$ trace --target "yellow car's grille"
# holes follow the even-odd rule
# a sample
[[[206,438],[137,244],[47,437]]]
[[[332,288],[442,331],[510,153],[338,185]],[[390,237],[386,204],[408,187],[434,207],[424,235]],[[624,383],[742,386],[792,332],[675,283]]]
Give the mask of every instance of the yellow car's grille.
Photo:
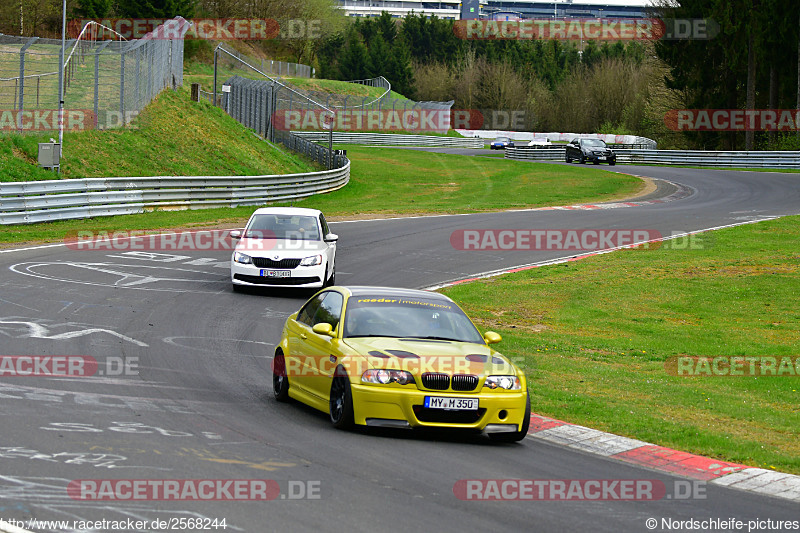
[[[448,374],[440,373],[424,373],[422,376],[422,383],[425,388],[433,390],[447,390],[449,387],[450,376]]]
[[[422,376],[422,384],[426,389],[435,390],[446,390],[452,387],[453,391],[467,392],[475,390],[479,382],[479,378],[473,375],[459,374],[453,375],[451,380],[450,375],[443,373],[424,373]]]
[[[473,375],[457,374],[452,376],[452,382],[451,386],[454,391],[472,391],[477,387],[478,383],[478,377]]]

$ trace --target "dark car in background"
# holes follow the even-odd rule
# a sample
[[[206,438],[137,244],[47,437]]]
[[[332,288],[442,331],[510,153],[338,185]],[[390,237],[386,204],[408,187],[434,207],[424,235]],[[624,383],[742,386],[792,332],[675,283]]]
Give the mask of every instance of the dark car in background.
[[[604,161],[610,165],[616,165],[616,154],[608,147],[604,141],[597,139],[573,139],[566,147],[565,159],[568,164],[577,159],[582,165],[588,161],[597,164]]]
[[[490,149],[503,149],[511,147],[512,148],[515,146],[513,141],[510,137],[500,136],[490,143]]]

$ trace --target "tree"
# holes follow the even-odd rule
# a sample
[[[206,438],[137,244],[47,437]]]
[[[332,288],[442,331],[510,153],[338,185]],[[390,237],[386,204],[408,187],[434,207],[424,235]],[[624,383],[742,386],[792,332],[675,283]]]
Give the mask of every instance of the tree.
[[[390,60],[390,50],[386,42],[381,34],[377,33],[369,42],[369,55],[371,75],[367,77],[375,77],[382,76],[387,77],[388,72],[388,64]]]
[[[372,71],[372,67],[369,59],[367,47],[361,42],[359,33],[355,29],[351,29],[348,33],[346,39],[346,45],[341,53],[339,61],[339,79],[350,81],[370,78]]]
[[[397,29],[397,25],[394,18],[387,12],[383,11],[380,16],[375,19],[375,23],[379,31],[388,44],[393,44],[398,33]]]
[[[6,33],[10,35],[19,35],[45,37],[60,37],[61,29],[61,22],[62,4],[61,0],[2,0],[0,4],[0,32]],[[74,0],[69,0],[67,4],[68,13],[74,7]]]
[[[186,18],[190,18],[194,15],[195,5],[195,0],[118,0],[116,7],[117,14],[124,18],[138,18],[169,19],[179,16]]]
[[[107,16],[112,6],[112,0],[79,0],[74,12],[77,17],[96,20]]]
[[[762,107],[779,108],[792,106],[794,90],[800,87],[800,79],[795,82],[791,75],[796,61],[800,63],[800,47],[796,56],[794,51],[798,42],[798,28],[796,11],[789,10],[787,15],[787,3],[777,0],[681,0],[680,7],[661,7],[661,13],[664,18],[690,19],[695,18],[714,19],[719,25],[719,33],[712,39],[659,41],[656,45],[657,55],[669,65],[668,87],[683,92],[685,105],[689,108],[754,109]],[[685,132],[694,145],[735,149],[744,136],[744,146],[748,149],[755,148],[757,138],[775,139],[775,135],[749,131],[743,136],[734,132]]]
[[[395,91],[409,98],[414,97],[414,79],[411,54],[404,38],[401,37],[394,40],[386,67],[386,77],[390,82]]]

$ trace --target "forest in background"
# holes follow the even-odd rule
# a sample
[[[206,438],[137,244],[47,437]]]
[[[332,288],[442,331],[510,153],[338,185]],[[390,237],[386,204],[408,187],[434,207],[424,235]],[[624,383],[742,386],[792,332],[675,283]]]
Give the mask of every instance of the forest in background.
[[[317,21],[314,32],[254,43],[266,57],[314,65],[319,77],[348,80],[384,75],[397,91],[417,100],[455,100],[454,109],[522,110],[526,113],[528,130],[639,134],[656,139],[663,148],[742,149],[800,149],[800,141],[796,132],[675,132],[666,127],[663,116],[671,109],[800,109],[800,3],[773,0],[681,0],[679,7],[656,7],[651,15],[667,19],[714,19],[720,31],[713,39],[610,42],[539,40],[464,40],[455,35],[452,21],[414,16],[396,20],[386,14],[373,19],[347,19],[331,0],[68,0],[69,18],[127,18],[214,17],[275,18],[284,28],[290,20]],[[7,0],[0,5],[0,31],[12,35],[59,36],[61,0]],[[209,60],[211,43],[193,42],[186,47],[189,58]]]

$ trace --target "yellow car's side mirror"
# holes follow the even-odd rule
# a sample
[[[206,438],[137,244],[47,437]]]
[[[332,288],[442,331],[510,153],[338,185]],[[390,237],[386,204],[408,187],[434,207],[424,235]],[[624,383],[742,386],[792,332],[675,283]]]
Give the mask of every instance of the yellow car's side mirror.
[[[331,324],[322,322],[324,323],[318,323],[313,326],[312,329],[313,332],[320,335],[326,335],[331,337],[335,337]]]
[[[502,341],[502,337],[497,333],[492,331],[487,331],[484,335],[484,340],[485,340],[487,344],[494,344],[498,343]]]

